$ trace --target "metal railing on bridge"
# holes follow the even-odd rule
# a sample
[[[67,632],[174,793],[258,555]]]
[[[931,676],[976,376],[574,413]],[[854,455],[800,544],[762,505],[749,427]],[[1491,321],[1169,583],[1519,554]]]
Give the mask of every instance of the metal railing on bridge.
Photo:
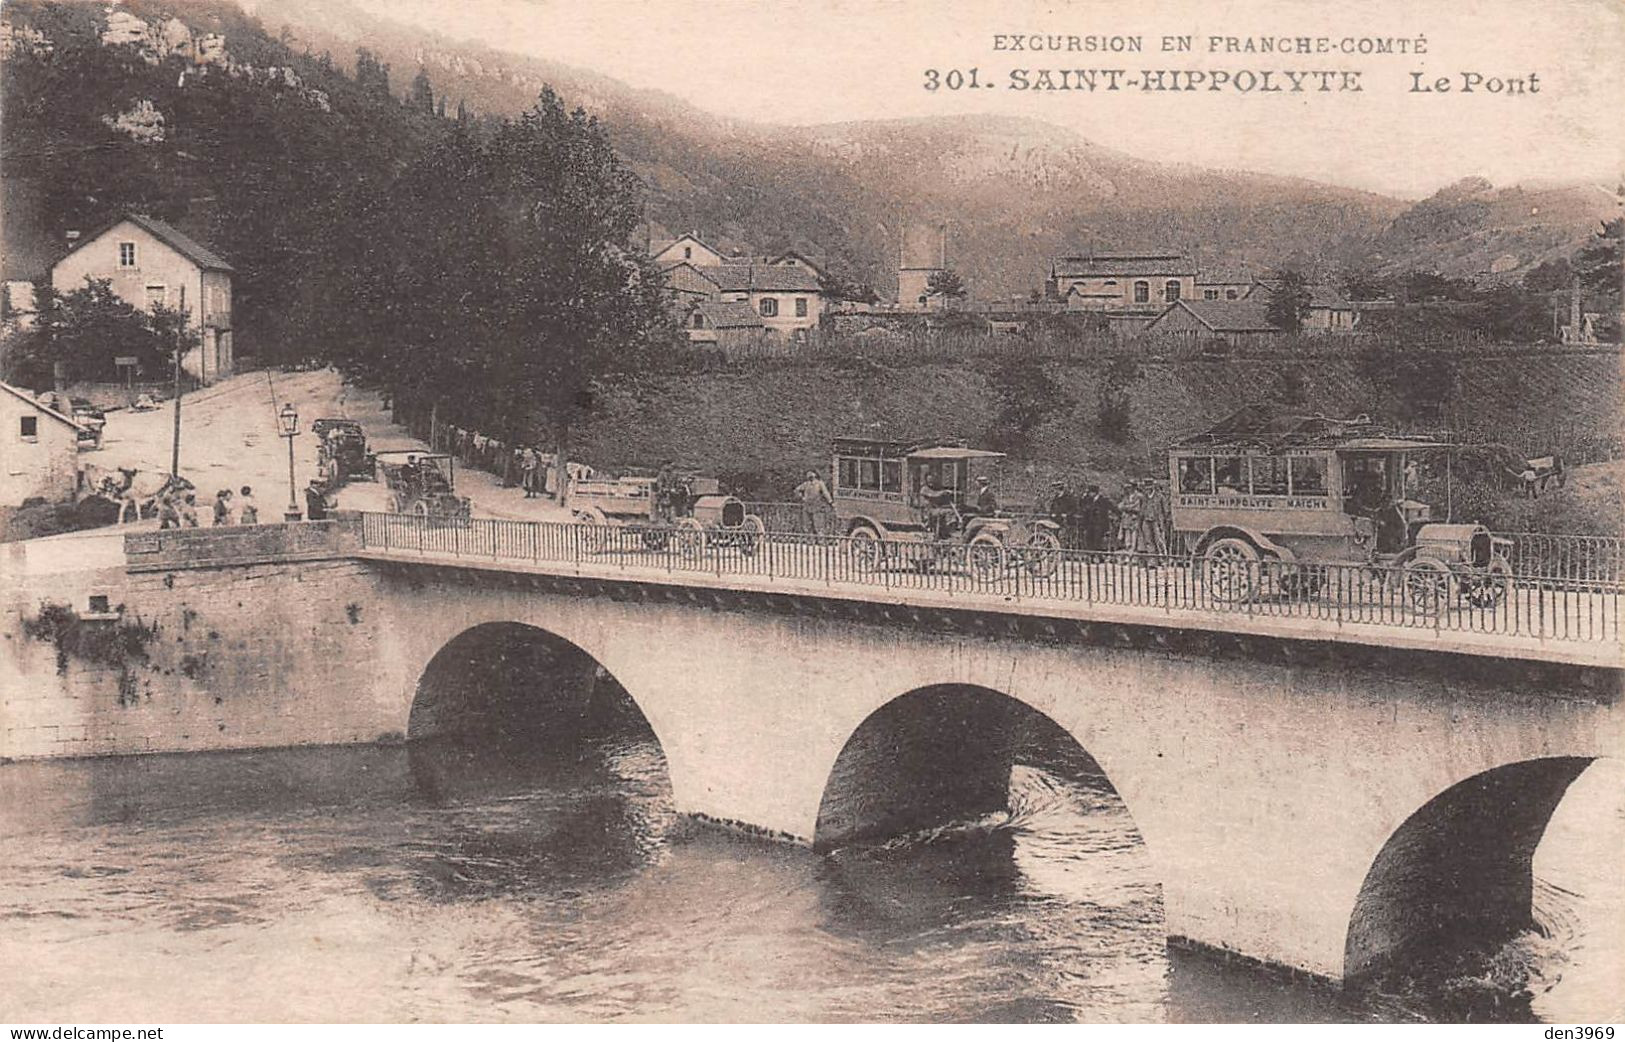
[[[1441,562],[1403,567],[1350,564],[1305,564],[1243,559],[1220,563],[1184,555],[1109,553],[972,543],[858,539],[751,530],[709,531],[678,527],[438,518],[368,513],[361,515],[361,549],[451,558],[607,567],[628,573],[755,578],[766,586],[805,592],[810,584],[894,591],[935,591],[995,608],[1008,601],[1122,605],[1158,609],[1321,620],[1330,624],[1387,626],[1591,642],[1620,641],[1625,583],[1497,572]]]
[[[1552,581],[1625,583],[1625,537],[1526,532],[1494,532],[1495,536],[1512,541],[1510,562],[1518,576]],[[794,502],[757,501],[744,503],[746,511],[761,517],[770,532],[807,534],[811,531],[801,505]],[[1061,520],[1054,515],[1027,510],[1012,510],[1009,516],[1027,520],[1045,519]]]

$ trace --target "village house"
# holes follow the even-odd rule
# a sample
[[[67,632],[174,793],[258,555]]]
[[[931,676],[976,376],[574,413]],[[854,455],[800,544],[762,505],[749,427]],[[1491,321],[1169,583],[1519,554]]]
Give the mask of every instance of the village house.
[[[1333,286],[1322,284],[1309,285],[1310,300],[1300,315],[1301,330],[1305,333],[1316,335],[1347,333],[1353,332],[1359,321],[1359,312],[1355,305]],[[1242,298],[1267,304],[1270,296],[1280,285],[1278,280],[1258,279]]]
[[[808,330],[817,329],[822,311],[822,297],[817,277],[805,267],[793,266],[744,264],[740,265],[724,265],[702,270],[705,276],[718,284],[720,301],[746,304],[760,317],[765,331],[794,339],[804,339]]]
[[[5,441],[0,454],[0,507],[16,507],[31,499],[59,502],[72,499],[78,486],[78,446],[82,428],[70,418],[40,403],[25,391],[0,382],[0,435]]]
[[[223,258],[166,223],[142,214],[126,214],[92,233],[79,238],[51,268],[51,284],[58,293],[68,293],[84,286],[87,279],[108,280],[115,295],[145,312],[159,305],[174,309],[184,308],[189,316],[189,326],[201,332],[201,347],[189,351],[182,359],[182,368],[205,384],[235,371],[232,326],[232,268]]]
[[[825,305],[820,285],[821,268],[803,252],[792,250],[773,255],[758,255],[749,250],[728,255],[691,232],[672,240],[651,244],[651,258],[664,274],[673,309],[691,341],[722,344],[765,332],[800,340],[817,327]],[[747,323],[739,307],[704,307],[719,304],[740,305],[755,321]]]
[[[1070,310],[1142,315],[1148,321],[1169,305],[1195,296],[1196,274],[1195,264],[1177,250],[1143,250],[1139,251],[1098,251],[1055,258],[1045,288],[1046,298],[1062,302]]]
[[[1238,300],[1180,300],[1170,305],[1143,330],[1147,338],[1184,338],[1204,342],[1218,340],[1235,347],[1244,347],[1274,340],[1283,335],[1283,331],[1268,320],[1266,303],[1261,300],[1242,299]]]

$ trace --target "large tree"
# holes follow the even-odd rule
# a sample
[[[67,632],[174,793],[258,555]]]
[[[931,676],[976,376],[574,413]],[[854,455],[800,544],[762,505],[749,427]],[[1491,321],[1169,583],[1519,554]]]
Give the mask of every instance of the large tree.
[[[517,417],[519,409],[531,405],[552,434],[553,447],[563,461],[568,452],[571,431],[592,408],[596,384],[610,372],[638,368],[647,353],[673,338],[663,281],[645,253],[632,242],[641,218],[641,182],[621,163],[601,125],[581,108],[569,110],[549,86],[531,110],[498,126],[489,147],[497,224],[492,245],[504,260],[501,324],[491,357],[504,412]]]
[[[36,287],[37,313],[33,325],[10,333],[5,344],[5,380],[40,391],[52,387],[58,366],[68,380],[113,380],[120,377],[115,358],[132,357],[143,375],[168,375],[177,348],[183,352],[198,346],[197,333],[187,327],[187,316],[178,310],[159,306],[144,313],[115,294],[108,280],[87,279],[85,284],[63,295],[44,283]]]
[[[1301,332],[1304,318],[1312,300],[1312,293],[1307,276],[1295,269],[1285,269],[1278,271],[1269,285],[1266,305],[1266,316],[1271,324],[1293,335]]]

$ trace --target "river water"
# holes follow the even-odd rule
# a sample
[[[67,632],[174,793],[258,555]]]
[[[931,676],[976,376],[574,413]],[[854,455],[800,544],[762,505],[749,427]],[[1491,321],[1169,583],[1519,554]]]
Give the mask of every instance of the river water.
[[[493,751],[487,746],[346,747],[0,765],[0,966],[0,1020],[30,1022],[737,1020],[1128,1021],[1431,1020],[1463,1015],[1433,990],[1348,996],[1164,947],[1160,891],[1124,806],[1102,781],[1059,757],[1016,767],[1010,817],[825,856],[694,825],[674,813],[659,747],[648,737],[613,737],[562,750]],[[1569,860],[1553,869],[1543,847],[1539,901],[1551,937],[1522,937],[1498,958],[1526,968],[1535,999],[1505,1015],[1566,1020],[1622,1019],[1620,980],[1622,813],[1618,772],[1600,782],[1584,776],[1547,837]]]

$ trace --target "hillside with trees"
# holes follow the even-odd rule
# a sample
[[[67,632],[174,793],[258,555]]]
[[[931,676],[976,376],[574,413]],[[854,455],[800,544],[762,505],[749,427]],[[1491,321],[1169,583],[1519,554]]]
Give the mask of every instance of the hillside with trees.
[[[544,87],[526,112],[504,119],[445,114],[428,77],[417,77],[404,100],[394,94],[390,65],[367,50],[356,53],[353,76],[340,71],[329,56],[297,53],[230,4],[187,4],[184,23],[171,19],[172,6],[133,1],[119,7],[119,30],[136,39],[109,41],[111,15],[85,5],[9,3],[7,23],[30,30],[3,65],[5,177],[31,184],[39,208],[34,223],[60,242],[68,229],[88,230],[126,210],[170,220],[220,251],[234,264],[234,325],[245,349],[264,362],[330,361],[392,390],[399,400],[487,430],[546,423],[560,445],[590,399],[590,384],[672,338],[658,277],[633,234],[642,216],[641,188],[594,119]],[[51,349],[82,378],[103,375],[106,359],[81,357],[80,337],[64,311],[12,345],[11,374],[36,384],[48,378],[39,357]],[[90,329],[119,327],[101,353],[140,339],[140,321],[102,300]],[[198,62],[200,36],[222,34],[225,50]],[[68,302],[97,303],[78,292]]]

